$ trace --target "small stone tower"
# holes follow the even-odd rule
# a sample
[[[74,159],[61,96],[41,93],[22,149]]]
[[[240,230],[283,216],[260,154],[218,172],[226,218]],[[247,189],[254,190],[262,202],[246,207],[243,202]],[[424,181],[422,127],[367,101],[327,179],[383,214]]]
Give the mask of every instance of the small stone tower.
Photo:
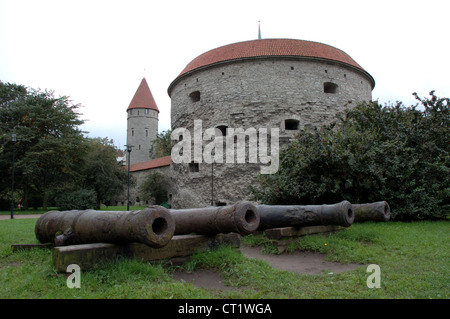
[[[127,109],[127,145],[132,146],[132,150],[130,158],[130,165],[147,161],[151,159],[149,152],[153,140],[157,139],[158,127],[158,118],[159,110],[153,97],[149,87],[145,78],[143,78],[136,92]]]

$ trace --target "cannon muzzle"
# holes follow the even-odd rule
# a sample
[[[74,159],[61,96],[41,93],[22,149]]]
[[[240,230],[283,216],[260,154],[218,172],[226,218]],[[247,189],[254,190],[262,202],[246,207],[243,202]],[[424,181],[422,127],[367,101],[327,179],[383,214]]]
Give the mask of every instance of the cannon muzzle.
[[[35,228],[35,233],[38,240],[43,243],[51,242],[57,246],[62,246],[78,244],[97,243],[101,242],[122,244],[123,243],[139,242],[155,248],[159,248],[164,246],[170,241],[173,236],[175,228],[175,224],[171,215],[167,209],[161,206],[149,206],[143,210],[137,211],[106,211],[84,210],[58,211],[51,211],[44,214],[37,220]]]
[[[225,206],[185,209],[173,209],[169,210],[175,221],[175,235],[195,233],[202,234],[213,234],[233,232],[244,235],[249,234],[257,230],[260,220],[259,214],[255,206],[249,202],[244,201],[229,206]]]
[[[260,221],[259,230],[263,230],[272,228],[289,227],[317,226],[320,225],[338,225],[348,227],[353,223],[355,217],[351,203],[347,201],[343,201],[339,203],[328,205],[309,205],[305,206],[293,205],[262,205],[256,206],[260,215]]]
[[[389,204],[385,201],[380,201],[378,202],[362,204],[354,204],[352,205],[355,215],[355,222],[376,221],[388,221],[390,218],[390,208]]]

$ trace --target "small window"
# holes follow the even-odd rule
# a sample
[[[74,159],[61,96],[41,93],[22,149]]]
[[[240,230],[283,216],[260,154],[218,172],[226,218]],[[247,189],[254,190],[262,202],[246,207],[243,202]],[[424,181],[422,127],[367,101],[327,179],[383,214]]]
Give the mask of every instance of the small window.
[[[299,120],[293,119],[286,119],[285,122],[285,130],[298,130],[299,128]]]
[[[193,162],[189,163],[189,168],[190,172],[199,172],[199,163],[198,163]]]
[[[134,129],[131,130],[131,135],[134,136]]]
[[[191,93],[190,92],[189,96],[192,102],[196,102],[200,101],[200,93],[199,91],[195,91]]]
[[[222,135],[223,136],[227,136],[227,128],[229,128],[225,125],[219,125],[221,126],[217,126],[216,129],[220,130],[220,131]]]
[[[145,136],[148,137],[148,129],[146,129],[145,132]]]
[[[133,109],[130,109],[129,111],[129,115],[132,115],[133,113]]]
[[[332,94],[337,93],[337,84],[329,82],[325,82],[324,85],[324,93],[330,93]]]
[[[148,115],[149,113],[149,109],[145,109],[145,114]]]

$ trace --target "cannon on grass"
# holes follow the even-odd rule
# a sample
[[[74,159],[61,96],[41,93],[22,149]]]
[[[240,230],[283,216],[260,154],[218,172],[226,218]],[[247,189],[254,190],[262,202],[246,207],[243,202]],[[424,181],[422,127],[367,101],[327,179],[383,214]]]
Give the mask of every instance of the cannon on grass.
[[[264,230],[272,228],[291,227],[317,226],[322,225],[339,225],[345,227],[349,227],[353,222],[355,217],[352,205],[349,201],[343,201],[339,203],[327,205],[308,205],[304,206],[296,205],[258,205],[257,208],[260,218],[259,230]]]
[[[355,217],[354,223],[355,222],[376,221],[380,221],[384,222],[390,220],[390,208],[389,204],[385,201],[379,201],[379,202],[360,204],[353,204],[352,206],[354,211]]]
[[[58,211],[51,211],[44,214],[37,220],[35,227],[35,233],[38,240],[42,243],[46,243],[50,242],[57,246],[62,246],[92,243],[115,243],[120,244],[136,242],[143,243],[154,248],[159,248],[164,246],[172,239],[175,228],[175,224],[172,216],[167,209],[161,206],[151,206],[139,211],[106,211],[84,210]]]
[[[180,235],[193,233],[211,235],[213,234],[234,232],[242,235],[246,235],[252,233],[258,229],[260,219],[258,211],[254,205],[249,202],[243,201],[233,205],[225,206],[184,209],[171,209],[169,210],[175,221],[175,235]]]

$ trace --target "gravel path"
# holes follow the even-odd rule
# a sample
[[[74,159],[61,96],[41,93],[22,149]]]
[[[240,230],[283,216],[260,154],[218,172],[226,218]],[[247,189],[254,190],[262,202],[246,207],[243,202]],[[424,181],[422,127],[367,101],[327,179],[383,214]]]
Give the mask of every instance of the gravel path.
[[[38,218],[43,215],[41,214],[25,214],[27,215],[14,214],[14,219],[18,219],[33,218]],[[0,215],[0,220],[5,220],[10,219],[10,215]]]

